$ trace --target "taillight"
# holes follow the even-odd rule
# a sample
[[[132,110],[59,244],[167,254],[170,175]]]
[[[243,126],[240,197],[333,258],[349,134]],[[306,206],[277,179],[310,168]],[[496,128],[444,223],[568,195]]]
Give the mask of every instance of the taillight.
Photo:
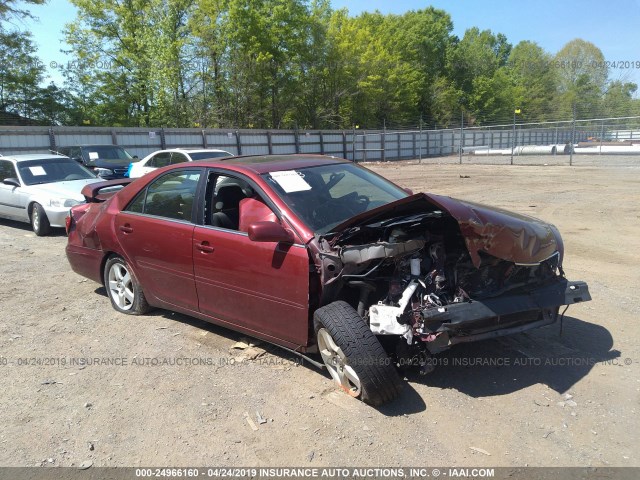
[[[69,235],[73,221],[71,216],[71,212],[69,212],[69,214],[65,219],[65,228],[67,235]]]

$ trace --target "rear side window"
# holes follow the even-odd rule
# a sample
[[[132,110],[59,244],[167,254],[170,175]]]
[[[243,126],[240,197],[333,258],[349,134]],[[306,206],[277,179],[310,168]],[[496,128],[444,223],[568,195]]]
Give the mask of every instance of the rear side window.
[[[171,164],[175,164],[187,162],[188,158],[184,155],[180,153],[174,152],[173,152],[171,156]]]
[[[171,152],[163,152],[156,155],[148,161],[147,166],[157,168],[168,166],[171,162]]]
[[[157,179],[135,197],[127,207],[125,211],[173,219],[192,221],[192,212],[195,202],[197,188],[201,173],[199,170],[189,170],[187,171],[171,172]]]

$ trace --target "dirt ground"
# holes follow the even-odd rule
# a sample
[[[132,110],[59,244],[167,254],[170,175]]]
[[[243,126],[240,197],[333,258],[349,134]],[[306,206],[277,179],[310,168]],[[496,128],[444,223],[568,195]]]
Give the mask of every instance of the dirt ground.
[[[112,309],[103,288],[72,273],[64,255],[65,233],[37,239],[27,226],[0,219],[0,400],[0,466],[78,465],[87,460],[101,466],[639,466],[640,340],[638,294],[640,281],[640,158],[582,159],[580,166],[544,166],[545,160],[538,157],[539,166],[473,165],[467,156],[463,165],[447,164],[456,160],[375,164],[368,166],[403,186],[483,202],[539,217],[558,225],[566,244],[565,269],[568,278],[587,281],[594,301],[569,308],[561,332],[558,324],[507,338],[456,347],[440,357],[441,366],[428,376],[410,374],[401,399],[377,410],[336,391],[328,375],[274,347],[263,345],[248,350],[230,349],[242,337],[237,333],[159,309],[144,317],[123,316]],[[256,411],[267,421],[260,424]]]

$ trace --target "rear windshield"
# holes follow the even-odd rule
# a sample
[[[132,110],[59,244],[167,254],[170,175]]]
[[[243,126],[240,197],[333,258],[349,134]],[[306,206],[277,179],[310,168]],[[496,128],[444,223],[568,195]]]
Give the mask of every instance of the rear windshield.
[[[17,166],[20,177],[25,185],[33,185],[58,182],[89,179],[96,178],[95,174],[75,161],[68,158],[62,158],[58,159],[49,159],[35,160],[19,162]]]

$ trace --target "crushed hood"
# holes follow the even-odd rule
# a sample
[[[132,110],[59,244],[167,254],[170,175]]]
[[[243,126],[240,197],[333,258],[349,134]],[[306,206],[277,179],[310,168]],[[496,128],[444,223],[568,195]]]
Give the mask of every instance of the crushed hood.
[[[377,221],[439,209],[448,213],[457,221],[474,265],[478,267],[480,263],[479,253],[483,252],[498,258],[520,264],[537,264],[552,256],[558,250],[562,261],[563,249],[562,241],[558,231],[554,226],[535,218],[472,202],[464,201],[441,195],[419,193],[362,213],[347,220],[332,230],[336,232]]]

